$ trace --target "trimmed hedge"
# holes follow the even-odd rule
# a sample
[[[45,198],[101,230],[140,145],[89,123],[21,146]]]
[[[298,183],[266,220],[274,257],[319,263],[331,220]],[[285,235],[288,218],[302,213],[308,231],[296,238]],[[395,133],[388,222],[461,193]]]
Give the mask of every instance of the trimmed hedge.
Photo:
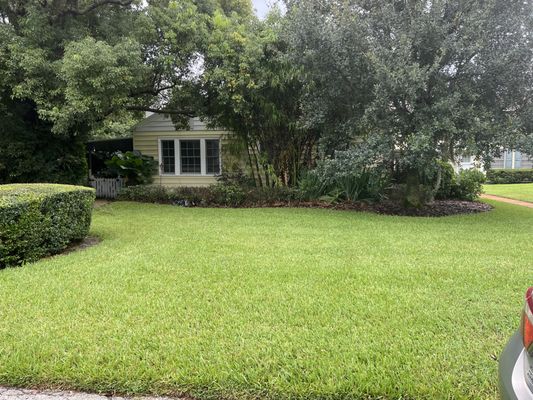
[[[0,269],[10,266],[17,266],[64,250],[71,241],[80,240],[86,237],[90,228],[92,209],[95,198],[94,189],[76,186],[49,184],[12,184],[10,185],[0,185]]]
[[[533,169],[492,169],[487,171],[487,180],[489,183],[498,184],[527,183],[533,182]]]
[[[299,190],[285,187],[265,188],[243,188],[237,185],[231,184],[214,184],[206,187],[175,187],[175,188],[153,185],[143,185],[126,187],[121,190],[118,197],[119,200],[130,201],[169,204],[173,204],[188,207],[245,207],[268,206],[296,202],[301,201],[301,195]]]

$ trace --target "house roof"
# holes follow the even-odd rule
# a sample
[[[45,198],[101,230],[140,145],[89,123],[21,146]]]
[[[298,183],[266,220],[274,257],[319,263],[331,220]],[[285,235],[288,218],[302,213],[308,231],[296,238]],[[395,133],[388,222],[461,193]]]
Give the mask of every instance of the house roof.
[[[151,114],[144,119],[135,126],[132,133],[139,132],[172,132],[177,131],[170,117],[162,114]],[[206,123],[202,121],[197,117],[193,118],[190,118],[189,123],[190,129],[187,131],[221,131],[221,129],[208,129]]]

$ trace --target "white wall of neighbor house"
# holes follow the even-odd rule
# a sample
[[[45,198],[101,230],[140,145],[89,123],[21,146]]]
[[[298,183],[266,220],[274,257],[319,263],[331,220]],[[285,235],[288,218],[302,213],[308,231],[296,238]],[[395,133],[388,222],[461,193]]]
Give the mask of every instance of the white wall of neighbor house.
[[[196,118],[192,118],[189,123],[189,130],[176,130],[170,118],[159,114],[154,114],[149,116],[135,127],[133,134],[133,145],[134,149],[157,160],[159,164],[159,171],[154,177],[154,184],[160,184],[166,186],[205,186],[216,183],[216,176],[220,173],[222,166],[221,145],[228,132],[216,129],[208,129],[205,123]]]
[[[533,158],[529,157],[521,152],[512,150],[505,150],[500,157],[494,159],[491,165],[491,168],[496,169],[529,169],[533,168]],[[455,166],[456,170],[477,168],[478,169],[483,170],[482,164],[472,156],[463,156]]]

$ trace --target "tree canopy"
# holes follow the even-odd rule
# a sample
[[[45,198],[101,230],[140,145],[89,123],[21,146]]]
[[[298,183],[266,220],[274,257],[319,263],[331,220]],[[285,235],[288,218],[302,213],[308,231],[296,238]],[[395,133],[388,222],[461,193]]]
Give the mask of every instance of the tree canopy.
[[[252,14],[249,0],[214,1],[202,0],[137,1],[129,0],[76,1],[64,0],[0,0],[0,74],[3,93],[16,99],[34,101],[40,118],[52,123],[52,130],[60,135],[75,132],[80,134],[105,132],[109,134],[121,132],[147,111],[164,112],[185,118],[194,115],[195,111],[177,102],[181,88],[193,80],[204,53],[213,15],[218,12],[246,19]]]
[[[348,148],[361,141],[380,158],[391,162],[396,168],[425,177],[431,176],[437,160],[454,160],[462,154],[474,154],[486,162],[503,146],[513,146],[520,141],[527,142],[531,129],[533,74],[533,5],[528,1],[483,0],[462,2],[455,1],[359,0],[325,2],[318,0],[288,1],[290,10],[288,34],[294,53],[294,62],[300,64],[306,74],[306,89],[303,122],[310,127],[318,127],[323,134],[323,143],[327,151]]]
[[[234,131],[248,153],[250,167],[260,184],[295,184],[302,171],[312,167],[317,158],[333,156],[336,151],[347,150],[357,153],[351,160],[366,160],[368,165],[387,167],[394,172],[397,182],[439,186],[439,162],[454,161],[462,154],[473,154],[486,163],[504,147],[533,151],[533,5],[531,1],[477,0],[466,1],[356,0],[286,0],[287,14],[274,10],[266,20],[256,19],[249,0],[0,0],[0,105],[18,110],[17,101],[34,108],[35,114],[51,134],[79,137],[126,132],[147,111],[169,114],[177,126],[186,124],[190,116],[201,115],[215,125]]]

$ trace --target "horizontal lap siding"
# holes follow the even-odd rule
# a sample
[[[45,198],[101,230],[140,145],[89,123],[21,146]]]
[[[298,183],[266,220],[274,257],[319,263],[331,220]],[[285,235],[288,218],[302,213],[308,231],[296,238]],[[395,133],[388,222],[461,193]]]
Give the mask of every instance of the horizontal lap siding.
[[[172,187],[185,186],[197,187],[200,186],[207,186],[216,183],[216,178],[212,176],[154,176],[154,184]]]

